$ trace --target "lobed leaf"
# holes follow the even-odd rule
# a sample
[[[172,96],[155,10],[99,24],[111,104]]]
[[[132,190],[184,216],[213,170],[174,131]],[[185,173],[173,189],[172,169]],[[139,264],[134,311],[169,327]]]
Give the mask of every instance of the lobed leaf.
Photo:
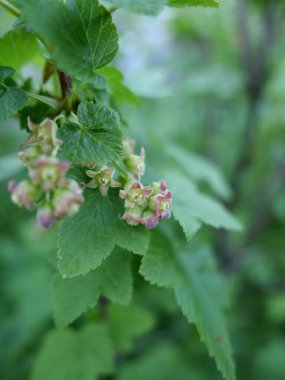
[[[89,324],[79,331],[69,329],[61,330],[54,330],[49,332],[39,353],[34,363],[31,380],[35,380],[92,380],[103,374],[110,374],[113,370],[113,351],[110,339],[105,327],[98,325],[93,325]]]
[[[86,76],[88,73],[92,74],[96,68],[102,67],[108,64],[116,55],[118,48],[118,35],[110,14],[106,11],[104,7],[100,6],[98,0],[68,0],[66,4],[59,0],[30,0],[28,1],[21,1],[20,6],[23,15],[26,21],[41,38],[45,43],[52,58],[57,67],[74,77]]]
[[[59,250],[58,253],[58,266],[62,275],[68,277],[73,277],[81,274],[85,274],[91,270],[97,268],[111,253],[116,245],[133,253],[142,255],[146,252],[149,241],[149,232],[142,226],[130,226],[119,218],[123,213],[123,203],[116,193],[109,192],[108,197],[102,197],[98,190],[87,189],[85,193],[85,200],[78,214],[71,218],[64,220],[61,226],[58,243]]]
[[[189,246],[174,250],[171,246],[171,242],[166,237],[157,233],[152,236],[149,248],[145,256],[143,257],[140,272],[150,283],[162,286],[172,287],[174,289],[176,298],[178,303],[189,322],[195,323],[202,339],[206,344],[210,354],[215,360],[225,379],[230,380],[235,380],[234,365],[225,320],[223,313],[224,298],[222,292],[222,281],[217,272],[213,260],[209,251],[205,247],[195,252],[189,252]]]
[[[0,60],[0,65],[7,66],[11,66],[17,70],[25,64],[30,62],[37,53],[39,53],[39,46],[37,42],[36,37],[31,33],[26,32],[20,29],[16,30],[10,31],[3,36],[0,40],[0,53],[1,51]]]
[[[132,276],[129,256],[121,250],[116,250],[105,260],[99,268],[90,272],[84,276],[80,276],[69,279],[63,279],[58,273],[55,277],[53,283],[53,292],[54,314],[56,324],[60,327],[65,327],[89,308],[93,307],[97,304],[98,298],[102,295],[108,298],[115,303],[126,305],[130,302],[132,293]]]
[[[120,129],[120,122],[119,115],[109,107],[101,104],[85,103],[81,103],[78,108],[78,116],[79,124],[72,122],[67,122],[62,125],[58,132],[58,137],[65,142],[61,147],[60,154],[63,158],[75,164],[93,161],[97,163],[104,163],[107,161],[112,161],[118,159],[122,150],[122,137]]]

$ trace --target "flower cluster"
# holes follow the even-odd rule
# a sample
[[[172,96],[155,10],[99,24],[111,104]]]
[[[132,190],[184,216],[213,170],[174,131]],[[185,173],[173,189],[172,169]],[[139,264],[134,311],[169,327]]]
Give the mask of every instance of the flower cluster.
[[[161,180],[160,182],[155,182],[146,187],[144,187],[140,180],[145,170],[145,151],[142,147],[140,155],[135,155],[133,150],[134,144],[127,140],[124,144],[125,152],[124,163],[126,167],[131,174],[130,178],[126,183],[123,190],[120,190],[119,197],[124,200],[125,211],[122,217],[128,224],[133,225],[143,224],[146,228],[151,229],[156,227],[160,220],[165,219],[169,219],[171,216],[172,195],[168,188],[165,180]]]
[[[57,124],[53,121],[49,119],[45,119],[41,124],[37,125],[28,120],[28,125],[31,133],[27,140],[27,144],[31,147],[21,151],[18,155],[28,170],[29,175],[29,179],[23,180],[17,184],[13,181],[9,182],[8,189],[11,193],[12,201],[19,206],[23,206],[30,210],[36,207],[38,208],[37,216],[40,224],[44,227],[50,227],[55,220],[75,214],[83,201],[83,187],[79,185],[76,181],[66,178],[66,173],[69,168],[69,164],[56,158],[57,151],[62,142],[56,137],[57,129]]]

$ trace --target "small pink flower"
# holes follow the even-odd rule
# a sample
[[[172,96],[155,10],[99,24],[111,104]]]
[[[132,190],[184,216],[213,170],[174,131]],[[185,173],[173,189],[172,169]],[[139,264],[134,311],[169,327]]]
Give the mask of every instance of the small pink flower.
[[[23,206],[27,208],[27,209],[31,209],[35,206],[35,202],[39,199],[40,193],[39,186],[35,185],[32,181],[28,180],[24,180],[17,184],[13,181],[8,182],[8,190],[12,193],[11,198],[14,203],[19,206]]]
[[[65,186],[67,183],[67,179],[65,178],[65,174],[69,168],[69,164],[66,162],[60,161],[54,158],[46,156],[40,156],[37,160],[35,164],[35,169],[31,170],[30,173],[31,179],[36,183],[40,184],[43,190],[43,191],[47,192],[52,191],[55,187],[60,186]]]
[[[162,219],[166,219],[170,217],[170,209],[172,202],[172,195],[170,191],[166,191],[168,192],[165,194],[158,194],[150,198],[149,204],[149,208],[157,215],[161,217]]]
[[[41,226],[45,228],[49,228],[54,222],[55,221],[54,212],[52,205],[49,203],[45,203],[38,208],[37,217],[38,221],[41,225]]]
[[[120,198],[125,200],[125,207],[128,208],[132,208],[136,206],[143,206],[147,204],[147,197],[148,197],[152,194],[153,190],[150,188],[144,188],[142,184],[138,181],[135,181],[127,183],[124,190],[120,190],[119,194]]]
[[[102,196],[107,196],[109,188],[110,187],[120,187],[121,183],[113,179],[114,174],[115,172],[115,168],[103,168],[99,171],[87,170],[86,173],[92,179],[87,185],[87,187],[91,188],[95,188],[99,187],[100,193],[101,191]]]
[[[149,210],[143,213],[144,220],[144,224],[146,228],[151,229],[155,228],[158,224],[160,220],[160,217],[151,211]]]
[[[128,156],[124,159],[124,163],[127,168],[135,177],[135,178],[140,179],[141,175],[142,177],[145,171],[145,151],[143,147],[141,148],[141,152],[139,156],[137,155],[132,154]]]
[[[143,209],[138,207],[134,207],[136,208],[127,208],[125,211],[125,212],[122,217],[122,220],[125,220],[129,225],[133,225],[134,226],[140,224],[144,224],[145,222],[145,218],[142,217],[143,211]]]
[[[53,203],[54,211],[54,215],[56,219],[60,219],[66,216],[71,216],[78,212],[81,204],[83,203],[84,199],[83,194],[82,196],[83,191],[83,187],[81,187],[75,180],[70,180],[67,188],[61,189],[57,189],[54,194]]]

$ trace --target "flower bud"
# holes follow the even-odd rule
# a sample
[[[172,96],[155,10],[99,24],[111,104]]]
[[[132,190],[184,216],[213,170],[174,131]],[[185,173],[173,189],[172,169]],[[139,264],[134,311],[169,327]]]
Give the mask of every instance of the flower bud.
[[[124,163],[127,168],[131,173],[135,175],[135,177],[139,179],[144,173],[145,171],[145,152],[144,148],[141,148],[141,152],[140,156],[132,154],[128,156],[124,159]]]
[[[99,187],[100,193],[101,191],[102,196],[107,196],[109,188],[110,187],[120,187],[121,185],[122,184],[115,180],[113,178],[115,172],[115,168],[103,168],[99,171],[87,170],[86,173],[92,179],[87,185],[87,187],[91,188],[95,188]]]
[[[147,204],[147,200],[146,198],[150,196],[152,194],[153,190],[149,188],[144,188],[142,184],[138,181],[132,181],[128,183],[127,183],[123,191],[121,189],[119,194],[120,198],[125,200],[125,207],[128,208],[132,208],[136,206],[143,206]]]
[[[70,180],[67,188],[62,189],[58,189],[55,191],[53,200],[54,214],[55,218],[60,219],[66,216],[71,216],[78,212],[80,207],[84,200],[83,194],[83,189],[75,180]]]
[[[32,146],[28,149],[18,152],[18,156],[23,163],[27,166],[30,167],[34,167],[36,159],[42,154],[42,150],[40,146],[35,146]]]
[[[145,212],[144,212],[143,216],[144,220],[144,225],[145,223],[146,228],[151,229],[155,228],[158,224],[160,220],[160,217],[153,212],[154,211],[149,210]]]
[[[12,181],[8,183],[8,190],[12,193],[11,198],[14,203],[19,206],[23,206],[27,208],[28,209],[32,209],[34,206],[40,195],[40,192],[39,187],[29,180],[24,180],[17,184]]]
[[[41,226],[45,228],[49,228],[53,223],[55,221],[54,212],[52,205],[49,203],[44,203],[38,208],[37,217],[38,221],[41,225]]]
[[[46,118],[43,122],[39,124],[35,124],[28,118],[28,126],[31,132],[32,132],[27,141],[27,143],[31,145],[40,144],[42,149],[43,153],[47,154],[51,154],[53,148],[58,147],[63,142],[56,137],[58,128],[56,123],[50,119]]]
[[[145,219],[142,217],[143,211],[143,209],[138,207],[133,207],[135,208],[129,208],[125,209],[125,212],[123,216],[122,215],[122,220],[125,220],[129,225],[133,225],[134,226],[139,224],[143,224],[145,223]]]
[[[44,191],[48,192],[52,190],[57,186],[64,186],[67,184],[67,180],[64,176],[69,168],[69,164],[66,162],[60,161],[54,158],[49,157],[45,156],[40,156],[37,160],[35,165],[35,169],[31,170],[30,175],[32,180],[37,183],[40,184],[43,190]]]
[[[123,141],[123,152],[125,156],[128,156],[134,154],[134,151],[136,143],[134,139],[129,138],[125,138]]]

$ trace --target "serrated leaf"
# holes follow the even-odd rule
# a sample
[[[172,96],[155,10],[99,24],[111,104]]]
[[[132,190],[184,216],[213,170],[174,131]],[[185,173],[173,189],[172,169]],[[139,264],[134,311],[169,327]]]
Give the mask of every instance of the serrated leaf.
[[[1,51],[0,60],[0,65],[7,66],[11,66],[17,70],[18,69],[25,64],[31,61],[36,54],[39,53],[39,47],[35,36],[32,34],[19,29],[17,30],[10,31],[3,36],[0,40],[0,53]]]
[[[28,23],[33,29],[44,41],[56,65],[62,70],[74,77],[86,76],[89,71],[90,75],[97,68],[105,66],[113,59],[117,52],[118,48],[118,36],[110,14],[101,6],[99,5],[98,0],[70,0],[65,4],[58,0],[30,0],[21,2],[21,10],[24,17]]]
[[[117,249],[104,261],[101,266],[95,270],[90,272],[84,276],[80,276],[70,279],[63,279],[58,273],[55,277],[53,283],[53,292],[54,314],[56,324],[60,327],[65,327],[89,308],[94,307],[97,303],[99,296],[102,295],[108,298],[113,302],[124,305],[126,305],[130,302],[132,293],[132,276],[129,256],[121,250]]]
[[[67,329],[60,331],[53,330],[48,334],[40,351],[34,363],[31,380],[93,380],[102,374],[108,374],[112,372],[113,368],[113,351],[110,339],[105,328],[99,325],[93,325],[89,324],[81,330],[77,331]]]
[[[205,248],[195,252],[189,252],[189,247],[187,246],[182,249],[173,249],[166,236],[158,234],[152,236],[149,249],[143,258],[140,272],[145,278],[153,284],[170,287],[174,289],[177,301],[189,322],[195,323],[202,339],[206,344],[210,354],[215,360],[225,379],[230,380],[235,380],[234,365],[231,352],[231,347],[224,318],[223,311],[224,298],[222,294],[222,280],[218,275],[215,268],[214,263],[209,251]]]
[[[6,85],[4,82],[5,80],[15,73],[15,70],[9,67],[4,66],[0,66],[0,122],[8,119],[24,107],[28,100],[27,96],[23,90],[19,88],[14,85]]]
[[[124,306],[115,305],[111,304],[108,309],[108,326],[111,338],[115,347],[119,351],[127,351],[132,348],[132,344],[134,339],[146,333],[151,330],[154,326],[154,319],[151,313],[145,309],[136,305]]]
[[[109,4],[117,8],[121,8],[137,13],[142,14],[155,15],[159,13],[163,8],[163,6],[167,4],[167,0],[106,0]]]
[[[106,79],[108,86],[108,90],[116,101],[120,103],[130,103],[134,105],[138,105],[139,101],[138,97],[127,87],[124,84],[124,77],[122,73],[115,67],[108,66],[96,71],[100,74]]]
[[[101,265],[102,261],[108,257],[116,245],[133,253],[142,255],[146,252],[149,241],[149,232],[142,226],[130,226],[119,218],[123,213],[123,203],[116,192],[109,192],[108,197],[102,197],[99,191],[87,189],[84,195],[85,200],[78,214],[71,218],[64,220],[61,226],[58,243],[59,250],[58,255],[59,260],[58,265],[60,271],[63,276],[72,277],[84,274]]]
[[[122,137],[120,129],[120,121],[118,113],[106,106],[101,104],[85,103],[81,103],[78,108],[78,116],[79,124],[71,122],[67,122],[62,125],[58,132],[58,137],[65,142],[61,147],[59,154],[65,159],[75,164],[78,164],[93,161],[97,163],[103,163],[107,161],[112,161],[118,159],[122,150]]]
[[[168,5],[172,7],[181,7],[194,6],[213,7],[219,7],[219,2],[215,0],[168,0]]]
[[[239,231],[241,229],[241,225],[231,213],[221,204],[212,198],[197,191],[193,183],[180,173],[176,172],[167,174],[168,183],[173,195],[173,203],[172,208],[175,219],[180,223],[185,233],[187,239],[190,239],[199,227],[202,222],[213,227]]]

